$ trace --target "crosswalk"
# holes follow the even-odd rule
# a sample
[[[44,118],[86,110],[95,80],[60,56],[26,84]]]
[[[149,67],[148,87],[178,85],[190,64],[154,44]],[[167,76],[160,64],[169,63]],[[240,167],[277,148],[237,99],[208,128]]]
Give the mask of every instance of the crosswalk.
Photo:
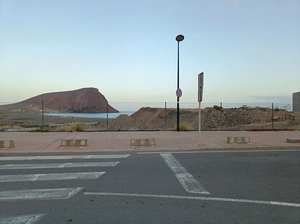
[[[182,166],[178,160],[171,154],[166,153],[164,154],[160,154],[163,159],[167,165],[172,171],[175,175],[175,176],[186,191],[186,192],[190,193],[201,194],[211,194],[204,187],[201,183],[194,178],[193,175],[188,172],[186,168]]]
[[[119,162],[119,161],[115,162],[96,162],[76,163],[60,163],[40,164],[10,164],[0,165],[0,170],[19,169],[47,169],[56,168],[54,169],[63,168],[67,168],[94,167],[112,167],[116,166]]]
[[[42,181],[61,180],[65,180],[84,179],[96,179],[105,173],[106,172],[79,172],[77,173],[57,173],[43,174],[15,175],[0,175],[0,183],[9,182],[29,181]],[[1,196],[1,191],[0,194]]]
[[[121,162],[120,160],[125,159],[131,155],[129,154],[119,154],[117,155],[71,155],[49,156],[18,156],[0,157],[0,203],[9,202],[14,203],[20,201],[45,200],[65,200],[72,197],[84,189],[84,186],[68,187],[63,186],[59,188],[26,189],[11,190],[2,188],[1,185],[10,183],[11,184],[23,182],[37,182],[69,180],[91,180],[99,178],[107,172],[102,170],[99,172],[50,172],[56,170],[68,169],[68,171],[73,168],[96,168],[98,167],[102,169],[116,166]],[[0,223],[10,224],[15,223],[23,223],[32,224],[36,223],[43,218],[47,214],[20,214],[12,216],[6,216],[0,212]],[[70,160],[73,162],[67,162],[57,163],[58,160]],[[119,161],[101,161],[106,159],[115,159]],[[5,173],[15,172],[18,174],[9,175]],[[87,160],[102,160],[90,162]],[[40,170],[44,171],[40,173],[36,173]],[[27,174],[21,174],[26,170]],[[34,172],[29,175],[28,172]],[[86,160],[86,162],[82,162],[82,160]],[[48,172],[44,172],[46,168]]]

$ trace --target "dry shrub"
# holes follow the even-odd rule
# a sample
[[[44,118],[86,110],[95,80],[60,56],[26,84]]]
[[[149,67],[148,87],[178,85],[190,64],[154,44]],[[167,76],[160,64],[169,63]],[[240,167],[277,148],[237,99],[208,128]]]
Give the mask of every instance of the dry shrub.
[[[59,126],[61,127],[56,127],[56,131],[64,132],[68,132],[72,131],[70,126]]]
[[[180,131],[190,131],[191,129],[191,127],[187,124],[183,123],[182,125],[181,123],[179,127]]]
[[[71,131],[81,132],[84,131],[85,127],[83,124],[73,124],[71,127]]]
[[[83,124],[74,124],[71,126],[64,126],[56,127],[56,131],[69,132],[81,132],[85,130],[85,125]]]

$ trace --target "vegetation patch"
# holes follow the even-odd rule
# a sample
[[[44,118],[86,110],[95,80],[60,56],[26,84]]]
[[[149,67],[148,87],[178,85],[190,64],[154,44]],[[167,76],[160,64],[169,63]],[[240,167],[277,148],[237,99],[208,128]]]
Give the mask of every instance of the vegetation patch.
[[[47,128],[42,128],[41,126],[41,128],[29,131],[30,132],[49,132],[51,131]]]
[[[181,123],[179,127],[180,131],[190,131],[191,129],[191,127],[187,124],[183,123],[182,125]]]
[[[85,130],[85,126],[82,124],[73,124],[71,127],[71,131],[79,132],[83,132]]]

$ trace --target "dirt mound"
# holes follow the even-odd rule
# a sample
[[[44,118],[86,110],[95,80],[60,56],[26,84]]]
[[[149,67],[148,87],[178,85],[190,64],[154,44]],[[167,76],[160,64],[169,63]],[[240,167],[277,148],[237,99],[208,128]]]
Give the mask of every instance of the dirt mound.
[[[272,110],[268,108],[250,108],[246,107],[225,109],[221,107],[213,107],[209,108],[201,109],[201,130],[248,130],[256,128],[262,129],[263,128],[272,128]],[[144,107],[140,109],[130,116],[126,115],[122,115],[120,116],[110,123],[110,130],[175,130],[177,122],[177,113],[176,109],[168,109]],[[299,128],[300,116],[299,114],[280,109],[275,109],[273,112],[273,126],[285,128]],[[199,118],[198,109],[180,109],[180,124],[185,126],[190,130],[198,130],[199,123],[198,118]]]
[[[134,129],[135,126],[134,121],[135,123],[134,119],[127,115],[121,115],[119,116],[115,119],[113,121],[110,125],[111,128],[113,125],[114,129],[112,130],[119,130],[117,131],[123,130],[127,130],[132,129],[130,130]]]

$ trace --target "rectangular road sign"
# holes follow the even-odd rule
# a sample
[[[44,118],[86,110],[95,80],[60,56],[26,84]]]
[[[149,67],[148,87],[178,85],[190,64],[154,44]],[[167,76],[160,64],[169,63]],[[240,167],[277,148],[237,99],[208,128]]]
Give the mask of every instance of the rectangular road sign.
[[[198,74],[198,102],[202,102],[203,94],[204,77],[204,72],[200,72],[202,73]]]

